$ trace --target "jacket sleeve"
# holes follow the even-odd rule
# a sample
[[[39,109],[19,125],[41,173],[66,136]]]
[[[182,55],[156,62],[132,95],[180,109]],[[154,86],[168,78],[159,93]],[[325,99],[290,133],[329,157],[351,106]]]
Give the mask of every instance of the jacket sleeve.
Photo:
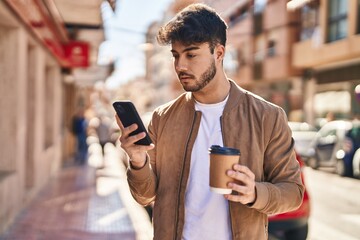
[[[151,139],[155,145],[155,149],[148,152],[145,166],[140,169],[136,169],[132,168],[130,163],[127,172],[127,179],[131,193],[135,200],[140,204],[145,206],[151,204],[155,200],[157,183],[157,179],[154,171],[155,167],[156,145],[156,137],[154,128],[152,123],[153,119],[148,126],[148,132]]]
[[[276,214],[291,211],[297,209],[302,203],[304,191],[304,186],[301,177],[301,171],[294,149],[294,141],[292,137],[292,133],[287,123],[287,118],[285,113],[281,108],[277,108],[278,110],[271,121],[274,122],[274,127],[271,131],[269,136],[270,136],[264,155],[264,182],[256,182],[256,200],[250,207],[266,214]]]

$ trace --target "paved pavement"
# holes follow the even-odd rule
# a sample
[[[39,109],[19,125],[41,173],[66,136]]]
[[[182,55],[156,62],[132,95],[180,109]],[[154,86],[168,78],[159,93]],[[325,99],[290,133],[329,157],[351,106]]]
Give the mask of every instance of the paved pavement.
[[[0,240],[107,240],[145,240],[152,239],[152,226],[145,209],[134,201],[129,191],[125,174],[125,166],[121,160],[122,152],[111,144],[106,145],[104,162],[103,160],[100,145],[95,142],[89,146],[89,158],[86,166],[67,166],[51,179],[30,205],[19,214],[12,225],[4,235],[0,236]],[[104,168],[98,167],[104,163]]]

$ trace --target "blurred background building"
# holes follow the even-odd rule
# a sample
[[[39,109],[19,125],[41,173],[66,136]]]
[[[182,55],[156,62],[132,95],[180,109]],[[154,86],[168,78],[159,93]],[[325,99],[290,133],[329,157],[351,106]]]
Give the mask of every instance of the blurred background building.
[[[241,86],[284,108],[290,120],[295,121],[306,121],[316,126],[318,119],[325,117],[328,112],[332,112],[338,118],[350,118],[359,113],[359,102],[355,93],[355,88],[360,82],[360,54],[359,50],[360,42],[360,0],[354,0],[227,0],[219,1],[209,0],[203,1],[191,0],[185,1],[175,0],[169,8],[161,21],[153,23],[148,30],[147,41],[150,45],[146,48],[147,70],[147,79],[162,89],[168,89],[166,96],[156,95],[164,99],[155,100],[154,105],[171,98],[182,91],[172,68],[171,61],[166,61],[170,56],[169,50],[157,46],[155,38],[159,26],[167,21],[180,9],[192,2],[204,2],[218,10],[229,25],[227,49],[224,65],[227,75],[234,80]]]
[[[25,207],[55,172],[59,170],[72,156],[75,150],[74,137],[71,133],[71,119],[78,108],[88,109],[92,104],[90,95],[94,92],[95,82],[104,81],[111,71],[111,65],[105,66],[97,66],[98,46],[104,39],[100,8],[101,0],[88,1],[54,0],[41,1],[31,0],[24,1],[16,0],[5,0],[0,2],[0,92],[1,100],[0,115],[2,116],[0,128],[0,234],[6,229],[20,210]]]

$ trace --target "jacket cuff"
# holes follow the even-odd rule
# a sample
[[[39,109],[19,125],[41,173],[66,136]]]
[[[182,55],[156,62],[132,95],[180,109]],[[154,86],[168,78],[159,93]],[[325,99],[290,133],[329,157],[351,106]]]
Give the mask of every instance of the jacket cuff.
[[[140,169],[134,168],[131,166],[131,162],[129,165],[127,171],[127,177],[133,182],[142,182],[149,178],[151,170],[149,160],[147,155],[145,165],[141,168]]]
[[[264,209],[268,204],[269,198],[269,190],[266,185],[266,184],[258,182],[256,182],[255,185],[256,195],[256,199],[254,203],[247,205],[251,208],[252,208],[256,209],[260,211]]]

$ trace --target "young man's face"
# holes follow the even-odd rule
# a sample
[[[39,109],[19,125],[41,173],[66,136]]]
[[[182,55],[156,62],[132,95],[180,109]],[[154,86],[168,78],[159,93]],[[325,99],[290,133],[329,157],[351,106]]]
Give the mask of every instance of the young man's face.
[[[213,79],[216,74],[217,69],[214,55],[210,51],[208,43],[187,45],[184,45],[179,42],[173,42],[171,51],[174,58],[174,66],[180,82],[182,85],[185,91],[196,92],[202,89]]]

